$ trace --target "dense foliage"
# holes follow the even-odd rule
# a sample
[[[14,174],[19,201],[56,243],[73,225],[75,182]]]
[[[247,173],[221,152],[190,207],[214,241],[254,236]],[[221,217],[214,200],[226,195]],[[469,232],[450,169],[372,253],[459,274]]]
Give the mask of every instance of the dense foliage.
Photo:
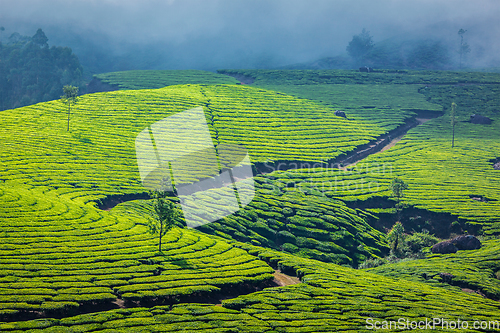
[[[0,110],[33,104],[38,102],[58,99],[62,94],[63,85],[83,86],[82,75],[83,69],[77,58],[69,47],[49,47],[47,38],[40,28],[33,37],[22,36],[16,33],[12,35],[7,43],[0,43]]]
[[[423,249],[438,240],[420,229],[431,227],[499,233],[500,197],[497,186],[500,174],[492,165],[500,157],[499,74],[416,72],[357,73],[348,71],[304,71],[286,71],[247,71],[261,87],[234,85],[178,85],[160,89],[119,91],[84,95],[72,109],[71,132],[66,132],[66,106],[58,100],[2,112],[0,155],[0,332],[154,332],[158,331],[277,332],[367,331],[366,319],[386,320],[435,318],[498,321],[499,302],[460,290],[466,287],[496,299],[500,294],[498,257],[500,252],[498,239],[485,240],[480,250],[460,251],[452,255],[428,255],[425,260],[407,260],[359,271],[349,266],[388,254],[390,237],[383,235],[394,212],[389,185],[396,176],[409,185],[401,202],[410,207],[399,229],[401,250],[425,255]],[[278,171],[254,177],[256,189],[254,200],[243,210],[195,230],[183,228],[182,218],[164,238],[163,254],[158,252],[158,240],[148,234],[147,221],[154,209],[151,199],[124,202],[106,211],[97,206],[111,196],[145,193],[138,173],[134,142],[139,132],[154,122],[197,106],[202,105],[214,146],[224,143],[244,144],[255,167],[280,161],[306,162],[302,168]],[[393,148],[371,156],[348,169],[325,168],[312,164],[340,156],[387,134],[417,117],[441,116],[412,129]],[[256,290],[270,285],[275,270],[300,277],[300,284]],[[450,102],[457,103],[456,146],[451,150]],[[477,125],[465,122],[470,112],[491,116],[493,125]],[[428,224],[423,213],[432,211],[442,219]],[[336,109],[346,111],[347,119],[333,115]],[[218,200],[208,192],[202,200]],[[349,208],[358,205],[369,210]]]

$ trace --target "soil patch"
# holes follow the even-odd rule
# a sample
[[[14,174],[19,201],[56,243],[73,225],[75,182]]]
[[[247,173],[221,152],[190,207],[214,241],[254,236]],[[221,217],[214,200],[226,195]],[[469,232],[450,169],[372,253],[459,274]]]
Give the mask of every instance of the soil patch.
[[[297,277],[290,276],[282,273],[280,270],[275,270],[275,273],[273,274],[274,278],[274,282],[279,286],[285,286],[297,284],[301,283],[300,279]]]

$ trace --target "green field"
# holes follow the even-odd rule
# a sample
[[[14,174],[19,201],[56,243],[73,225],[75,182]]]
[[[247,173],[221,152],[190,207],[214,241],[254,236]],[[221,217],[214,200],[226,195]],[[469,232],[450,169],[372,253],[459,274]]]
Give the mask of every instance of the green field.
[[[279,332],[369,331],[365,326],[367,317],[385,320],[438,318],[493,321],[500,320],[499,248],[500,220],[500,170],[493,170],[493,162],[500,157],[500,73],[382,71],[368,74],[351,71],[225,71],[255,78],[253,85],[240,85],[227,75],[189,71],[118,72],[98,76],[102,81],[128,90],[83,95],[72,110],[69,133],[66,129],[67,107],[58,100],[1,112],[0,178],[0,332],[154,332],[158,331]],[[214,146],[231,143],[246,147],[255,170],[266,172],[255,177],[256,195],[250,204],[232,215],[194,229],[186,228],[182,217],[164,239],[163,253],[158,252],[158,239],[148,234],[146,222],[151,213],[151,200],[130,200],[106,211],[98,208],[112,196],[144,195],[135,154],[136,135],[155,122],[195,107],[202,107]],[[390,250],[385,234],[395,215],[387,184],[396,176],[406,181],[404,225],[407,233],[440,226],[439,216],[450,216],[459,230],[489,236],[482,249],[447,255],[428,255],[423,259],[402,261],[365,270],[355,269],[363,260],[386,256]],[[345,171],[327,165],[412,122],[414,117],[432,119],[412,129],[392,148],[368,157]],[[278,287],[272,283],[274,270],[299,277],[302,283]],[[460,121],[456,128],[456,146],[451,149],[450,103],[457,102]],[[493,118],[492,125],[478,125],[465,122],[473,112]],[[438,218],[415,220],[417,212],[434,212]],[[455,275],[450,285],[439,279],[439,272]],[[297,163],[296,169],[277,170],[281,163]],[[487,298],[461,291],[461,287],[481,291]],[[217,195],[204,195],[197,199],[211,203]],[[334,110],[346,111],[347,119],[335,116]],[[201,169],[194,179],[208,176]],[[179,152],[188,148],[173,144]]]
[[[162,88],[167,86],[183,84],[236,84],[240,81],[228,76],[200,70],[134,70],[132,71],[127,71],[98,74],[93,77],[104,83],[123,90],[134,89],[151,89]]]

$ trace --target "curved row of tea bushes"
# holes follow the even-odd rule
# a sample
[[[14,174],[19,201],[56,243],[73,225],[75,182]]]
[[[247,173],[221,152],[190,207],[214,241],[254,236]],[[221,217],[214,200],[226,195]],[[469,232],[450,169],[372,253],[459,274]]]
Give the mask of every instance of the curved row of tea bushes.
[[[369,73],[364,73],[356,70],[245,70],[219,70],[218,72],[224,74],[251,77],[254,81],[253,85],[261,86],[268,85],[304,85],[333,84],[420,84],[425,85],[440,84],[492,83],[495,84],[500,84],[500,73],[470,72],[432,71],[410,70],[379,70]]]
[[[339,264],[347,264],[355,266],[360,262],[371,256],[381,256],[388,252],[388,246],[385,240],[385,235],[368,224],[362,212],[351,209],[341,202],[314,195],[305,195],[297,192],[286,194],[270,187],[272,183],[266,178],[258,177],[254,179],[257,185],[257,194],[249,205],[232,215],[213,223],[204,225],[198,228],[203,232],[253,244],[281,250],[301,256]]]
[[[77,312],[81,306],[110,304],[118,299],[131,302],[147,303],[152,301],[174,303],[193,295],[203,295],[207,297],[223,288],[236,288],[243,284],[257,285],[272,278],[273,269],[244,251],[222,241],[192,230],[175,228],[163,238],[162,254],[158,253],[157,240],[150,235],[144,225],[147,217],[141,212],[141,203],[125,203],[108,212],[99,210],[90,204],[81,204],[56,191],[41,187],[25,188],[18,186],[10,188],[3,186],[0,193],[0,266],[0,317],[6,319],[39,314],[48,315],[63,315]]]
[[[200,70],[134,70],[130,71],[112,72],[94,75],[94,77],[105,83],[123,90],[150,89],[155,89],[173,85],[194,84],[237,84],[239,81],[229,76]]]
[[[500,155],[500,86],[492,85],[439,85],[419,88],[420,94],[431,102],[440,104],[445,112],[443,116],[429,121],[410,130],[406,136],[392,148],[387,151],[370,156],[346,171],[322,168],[274,173],[277,179],[274,185],[284,191],[294,190],[298,188],[303,192],[314,192],[333,198],[351,201],[358,201],[389,196],[388,185],[394,177],[399,177],[409,184],[404,200],[409,205],[434,212],[451,214],[474,231],[481,227],[486,234],[500,233],[499,209],[500,195],[498,189],[500,172],[493,169],[493,163]],[[316,99],[322,98],[322,104],[332,104],[337,101],[335,93],[351,87],[318,86],[319,91],[324,91],[325,95],[314,95],[312,86],[305,86],[302,92],[296,89],[296,93]],[[455,130],[455,148],[451,148],[450,106],[453,101],[457,104],[458,120]],[[472,124],[468,122],[471,114],[482,114],[494,120],[491,125]],[[371,116],[367,116],[367,122],[373,121],[377,109],[366,109]],[[282,184],[293,182],[297,185],[292,190]],[[364,87],[353,88],[353,91],[358,91]],[[289,87],[283,86],[286,92]],[[373,99],[369,95],[366,100]]]
[[[500,271],[500,241],[496,238],[483,243],[481,248],[477,250],[463,250],[453,254],[430,254],[424,259],[411,260],[393,264],[384,265],[371,269],[366,270],[378,274],[391,277],[428,283],[437,286],[443,286],[443,281],[457,287],[449,288],[457,292],[462,288],[466,288],[476,291],[476,290],[494,299],[500,299],[500,279],[495,274]],[[445,273],[453,275],[450,281],[445,281],[445,279],[440,273]]]
[[[222,306],[189,303],[148,308],[129,308],[85,314],[61,319],[42,319],[22,322],[0,323],[0,331],[13,333],[30,332],[34,333],[63,332],[168,332],[179,330],[190,332],[278,332],[366,332],[373,331],[373,325],[377,320],[379,328],[383,321],[393,321],[392,330],[405,330],[413,326],[395,326],[399,322],[405,325],[414,325],[426,320],[431,322],[436,318],[449,322],[467,321],[471,332],[488,331],[480,328],[473,329],[474,322],[491,327],[489,331],[494,331],[498,320],[498,302],[486,299],[476,295],[452,291],[409,280],[391,278],[349,268],[271,251],[261,248],[240,244],[256,255],[289,273],[297,272],[303,283],[283,287],[273,288],[223,301]],[[452,330],[453,326],[444,327],[444,331]],[[434,329],[440,330],[443,326],[437,324]]]

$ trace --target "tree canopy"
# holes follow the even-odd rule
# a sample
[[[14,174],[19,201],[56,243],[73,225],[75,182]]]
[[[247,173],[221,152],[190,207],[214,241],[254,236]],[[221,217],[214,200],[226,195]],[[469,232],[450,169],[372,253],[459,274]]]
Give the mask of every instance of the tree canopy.
[[[346,49],[350,56],[356,60],[361,60],[374,46],[372,38],[367,30],[363,28],[362,32],[360,34],[353,36],[352,40],[349,43]]]
[[[82,75],[83,69],[78,59],[69,47],[49,47],[47,35],[39,28],[33,37],[29,37],[14,33],[9,37],[7,43],[0,43],[0,110],[19,107],[45,101],[59,99],[63,86],[70,85],[83,88],[84,84]]]
[[[158,235],[159,241],[159,252],[161,252],[162,242],[162,237],[170,230],[174,227],[176,220],[180,215],[179,211],[174,203],[166,198],[166,192],[154,191],[149,193],[153,198],[153,210],[151,218],[148,221],[149,232],[154,235]]]

